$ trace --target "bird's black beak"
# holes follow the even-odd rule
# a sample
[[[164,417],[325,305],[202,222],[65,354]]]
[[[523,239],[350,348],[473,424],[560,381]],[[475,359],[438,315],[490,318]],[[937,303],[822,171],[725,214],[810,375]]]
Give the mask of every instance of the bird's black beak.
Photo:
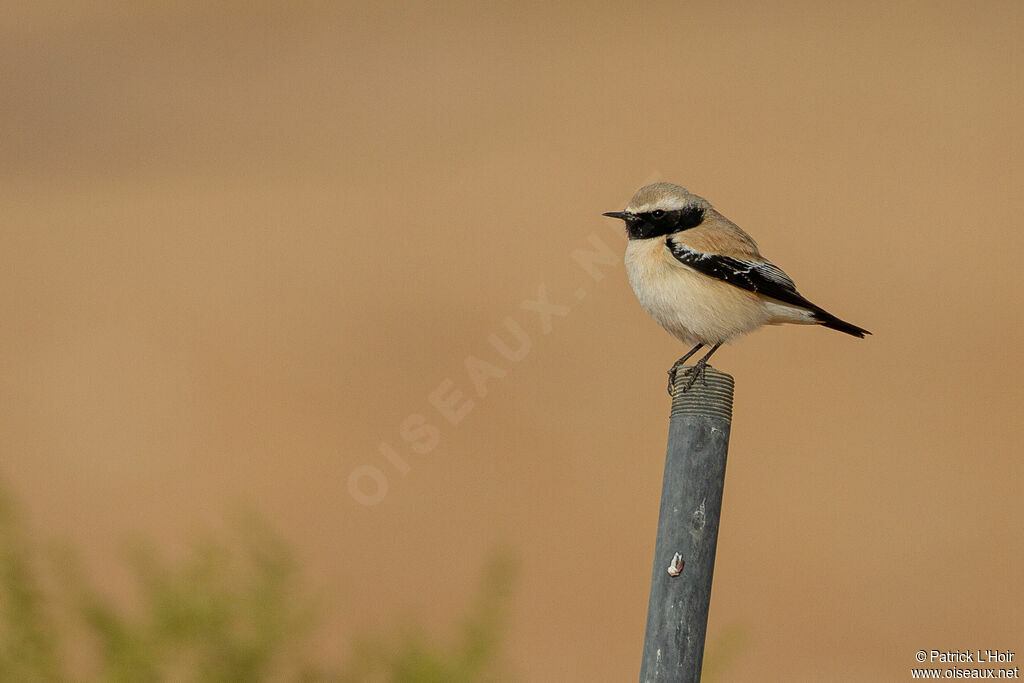
[[[627,220],[631,215],[627,212],[621,211],[623,212],[608,212],[601,214],[605,216],[623,220]]]

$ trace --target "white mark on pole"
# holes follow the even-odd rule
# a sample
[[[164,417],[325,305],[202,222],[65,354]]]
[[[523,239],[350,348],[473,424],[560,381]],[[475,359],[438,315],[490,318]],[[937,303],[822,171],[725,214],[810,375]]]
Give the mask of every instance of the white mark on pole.
[[[684,565],[684,561],[680,552],[676,552],[667,570],[668,574],[672,577],[676,577],[680,575]]]
[[[699,541],[703,534],[703,530],[706,523],[706,497],[702,501],[691,517],[691,528],[689,532],[695,543]]]

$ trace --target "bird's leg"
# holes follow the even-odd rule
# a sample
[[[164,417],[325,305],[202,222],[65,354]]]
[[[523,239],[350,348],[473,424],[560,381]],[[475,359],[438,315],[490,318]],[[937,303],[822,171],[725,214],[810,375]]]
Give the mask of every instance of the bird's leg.
[[[706,385],[705,371],[708,364],[707,361],[718,349],[722,343],[718,343],[691,368],[685,369],[684,374],[690,377],[682,389],[684,393],[690,389],[699,377]]]
[[[677,360],[668,372],[668,392],[671,397],[673,394],[673,390],[678,368],[683,365],[686,361],[704,346],[703,343],[699,343],[681,358]]]

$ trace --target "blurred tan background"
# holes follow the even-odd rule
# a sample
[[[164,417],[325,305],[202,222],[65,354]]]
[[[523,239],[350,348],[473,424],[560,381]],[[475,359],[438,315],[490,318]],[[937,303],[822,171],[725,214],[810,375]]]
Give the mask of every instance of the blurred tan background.
[[[119,589],[123,538],[154,535],[172,553],[198,529],[218,528],[238,506],[257,506],[294,545],[331,615],[319,652],[343,659],[354,635],[419,615],[441,636],[464,607],[489,552],[510,546],[521,562],[505,651],[520,681],[635,681],[641,649],[667,425],[664,372],[684,350],[644,315],[624,280],[621,225],[599,214],[622,208],[639,185],[661,178],[687,186],[750,232],[811,300],[875,333],[864,342],[818,328],[770,328],[719,352],[714,365],[737,377],[737,394],[709,638],[740,634],[728,680],[905,680],[917,649],[1024,648],[1021,419],[1022,108],[1024,6],[1020,2],[712,3],[625,5],[583,3],[209,4],[10,4],[0,15],[0,359],[0,473],[41,535],[72,539],[112,592]],[[516,346],[507,317],[530,339],[525,358],[508,361],[487,340],[493,334]],[[615,255],[587,272],[571,255],[603,245]],[[548,322],[527,307],[541,287],[561,311]],[[466,414],[454,425],[432,403],[438,389]],[[486,378],[480,396],[466,360]]]

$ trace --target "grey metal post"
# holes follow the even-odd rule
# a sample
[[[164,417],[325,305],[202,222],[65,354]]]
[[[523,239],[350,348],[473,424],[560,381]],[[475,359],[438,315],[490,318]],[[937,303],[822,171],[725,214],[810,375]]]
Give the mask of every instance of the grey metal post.
[[[706,385],[698,380],[685,394],[681,387],[688,378],[680,372],[677,377],[671,411],[666,459],[640,679],[641,683],[696,683],[700,681],[724,483],[732,409],[734,381],[730,375],[708,367],[706,371]]]

